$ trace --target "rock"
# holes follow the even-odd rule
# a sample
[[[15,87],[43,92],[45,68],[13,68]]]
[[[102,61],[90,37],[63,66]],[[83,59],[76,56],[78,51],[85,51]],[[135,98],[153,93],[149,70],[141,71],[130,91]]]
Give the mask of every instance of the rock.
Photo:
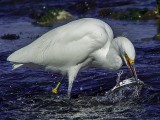
[[[36,21],[36,22],[38,25],[47,26],[52,24],[57,21],[62,20],[67,20],[72,18],[74,16],[68,12],[64,10],[51,10],[49,11],[40,17],[41,18]]]
[[[160,33],[159,33],[153,37],[153,39],[158,40],[160,40]]]
[[[156,0],[156,14],[160,15],[160,0]]]
[[[143,20],[144,19],[144,15],[145,15],[147,19],[147,14],[146,13],[150,10],[146,9],[131,9],[130,11],[129,9],[128,17],[129,15],[129,19],[136,20]]]
[[[114,11],[109,8],[106,8],[102,9],[98,12],[99,16],[104,17],[112,18],[113,19],[128,20],[143,20],[154,19],[156,18],[156,14],[154,10],[150,10],[143,8],[145,9],[129,9],[125,11],[118,11],[116,10]]]
[[[57,17],[56,16],[57,20],[65,20],[70,18],[73,17],[70,13],[63,10],[64,11],[59,11]]]
[[[19,39],[21,37],[19,35],[13,34],[5,34],[1,36],[1,39],[12,40]]]
[[[155,10],[151,10],[147,11],[143,16],[144,21],[146,19],[153,19],[157,18],[157,16]]]

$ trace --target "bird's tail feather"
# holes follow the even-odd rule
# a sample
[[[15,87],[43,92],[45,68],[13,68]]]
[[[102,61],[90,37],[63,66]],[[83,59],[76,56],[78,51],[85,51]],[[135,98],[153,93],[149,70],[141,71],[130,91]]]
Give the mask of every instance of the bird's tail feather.
[[[14,70],[22,66],[24,64],[13,64],[12,67],[13,67],[12,70]]]

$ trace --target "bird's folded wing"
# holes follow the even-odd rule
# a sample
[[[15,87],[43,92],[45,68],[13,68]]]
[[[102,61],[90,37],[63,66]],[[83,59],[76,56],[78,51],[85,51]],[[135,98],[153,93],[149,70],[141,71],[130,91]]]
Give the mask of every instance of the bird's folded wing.
[[[106,29],[101,26],[94,24],[96,23],[92,24],[91,22],[87,22],[81,21],[83,22],[72,22],[63,26],[59,27],[48,32],[30,44],[25,47],[21,48],[21,49],[16,51],[7,58],[7,60],[16,63],[20,63],[24,64],[27,63],[31,63],[43,65],[51,65],[49,64],[56,65],[60,65],[74,63],[76,64],[84,59],[92,52],[103,47],[107,42],[108,33],[107,33]]]

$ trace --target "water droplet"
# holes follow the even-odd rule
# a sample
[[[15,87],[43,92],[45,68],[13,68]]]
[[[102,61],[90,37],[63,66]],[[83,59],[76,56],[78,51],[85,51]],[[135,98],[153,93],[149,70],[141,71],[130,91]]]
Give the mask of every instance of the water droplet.
[[[80,87],[81,92],[83,89],[83,87]]]
[[[100,91],[101,90],[104,88],[100,87]]]

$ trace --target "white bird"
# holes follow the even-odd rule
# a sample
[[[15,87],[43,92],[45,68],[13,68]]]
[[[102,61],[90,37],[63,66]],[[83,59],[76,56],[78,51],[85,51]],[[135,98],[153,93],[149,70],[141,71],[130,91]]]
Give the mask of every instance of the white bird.
[[[13,63],[13,69],[23,66],[30,66],[37,65],[44,66],[48,70],[59,72],[61,73],[63,77],[56,87],[56,88],[52,90],[56,94],[60,85],[63,80],[65,75],[68,75],[68,80],[69,84],[68,89],[68,97],[70,98],[71,91],[73,82],[76,78],[77,74],[80,70],[85,69],[89,67],[100,67],[110,71],[116,70],[120,68],[122,64],[122,58],[130,69],[133,75],[136,77],[136,73],[133,64],[135,57],[135,50],[133,45],[128,39],[124,37],[120,37],[113,39],[113,32],[110,26],[104,22],[100,20],[91,18],[85,18],[83,19],[76,20],[67,24],[54,29],[46,33],[30,44],[16,51],[7,58],[7,60]]]

